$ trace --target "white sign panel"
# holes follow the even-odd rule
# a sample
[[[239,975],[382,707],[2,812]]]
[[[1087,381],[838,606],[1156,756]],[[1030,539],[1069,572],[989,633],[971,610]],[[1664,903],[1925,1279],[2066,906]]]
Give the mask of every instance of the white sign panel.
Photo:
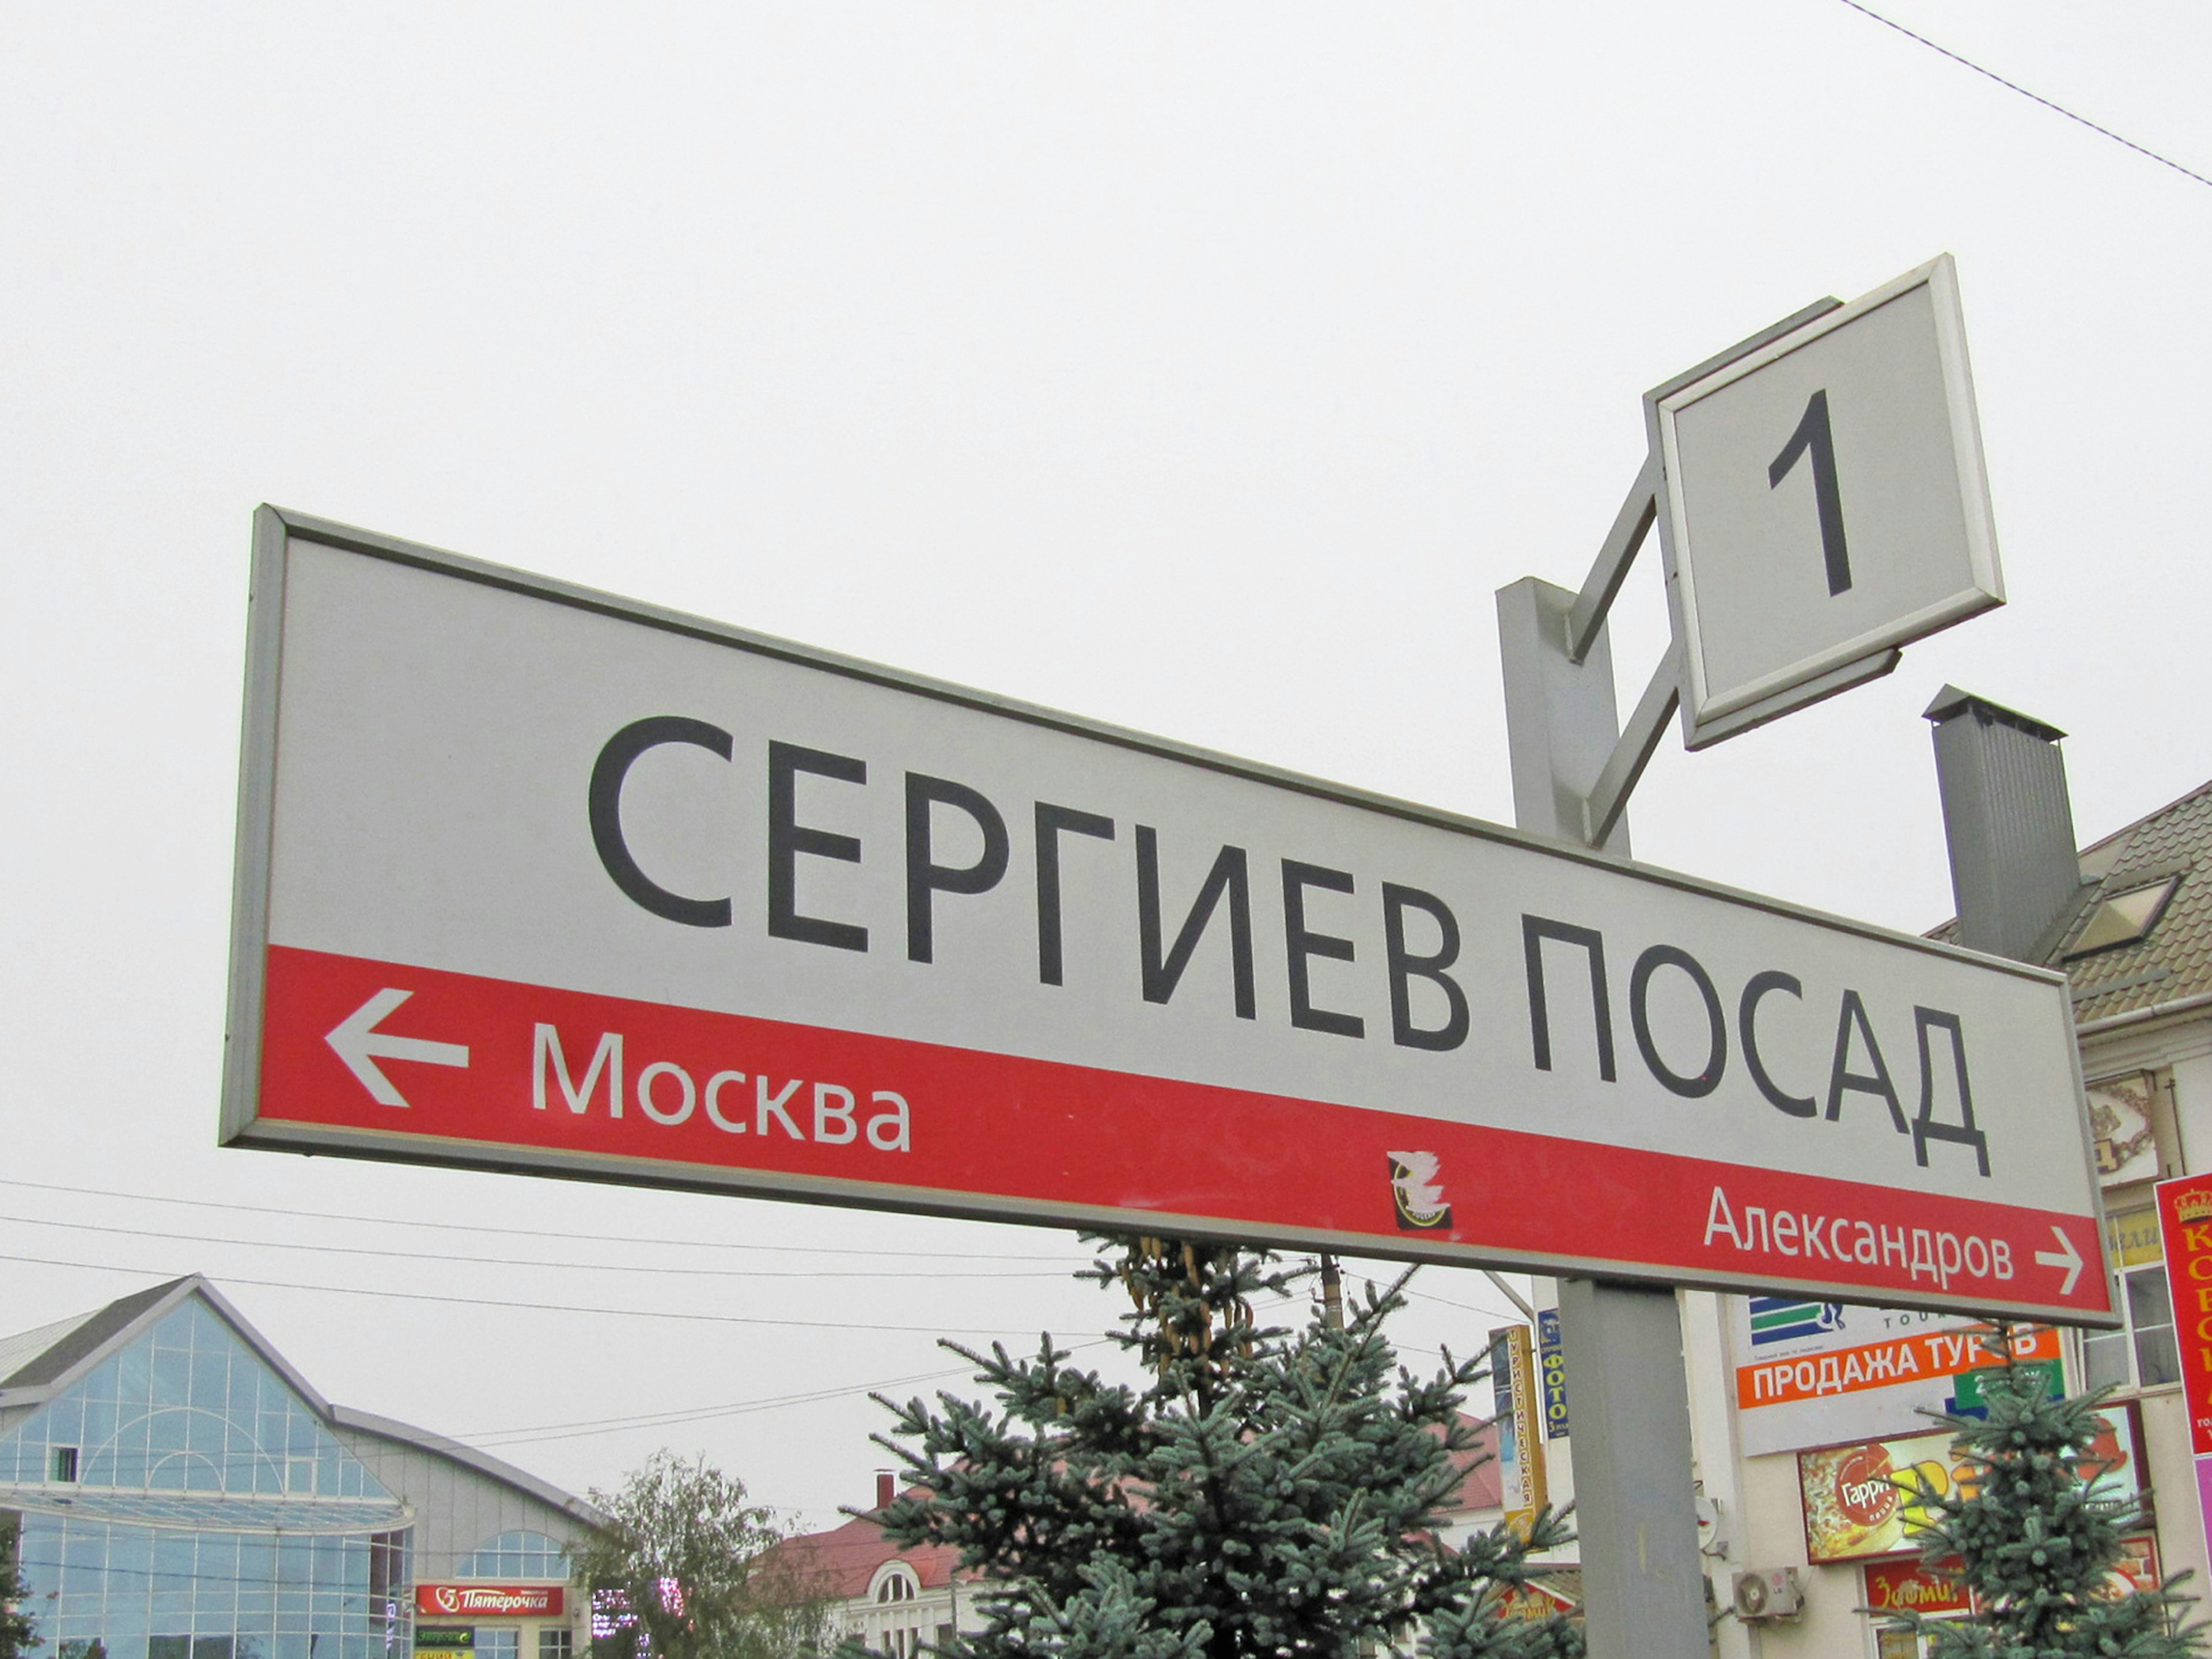
[[[2099,1319],[2110,1317],[2064,980],[1389,801],[265,509],[256,565],[227,1140],[1069,1224],[1116,1224],[1412,1257]]]
[[[1939,1314],[1778,1296],[1730,1298],[1736,1421],[1742,1453],[1752,1456],[1924,1431],[1929,1413],[1982,1410],[1978,1389],[1964,1378],[1996,1363],[1982,1345],[1986,1324]],[[2012,1348],[2016,1360],[2056,1367],[2061,1362],[2061,1337],[2051,1326],[2016,1327]]]
[[[1659,503],[1685,667],[1684,717],[1692,746],[1832,690],[1855,670],[1877,668],[1893,648],[2002,603],[2003,595],[1953,264],[1948,255],[1656,399],[1656,419],[1666,479]]]

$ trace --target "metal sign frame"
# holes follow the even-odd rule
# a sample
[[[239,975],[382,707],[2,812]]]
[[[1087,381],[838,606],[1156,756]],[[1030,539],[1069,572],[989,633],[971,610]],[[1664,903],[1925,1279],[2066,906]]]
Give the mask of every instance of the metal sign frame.
[[[1888,672],[1896,665],[1898,647],[2003,604],[2004,593],[1954,259],[1948,253],[1844,305],[1828,301],[1647,393],[1647,422],[1664,471],[1656,515],[1676,641],[1682,647],[1681,718],[1686,747],[1701,748]],[[1942,600],[1892,618],[1741,686],[1717,694],[1707,679],[1694,532],[1685,511],[1677,422],[1681,412],[1705,398],[1921,288],[1930,299],[1961,506],[1972,586]]]
[[[431,1143],[396,1115],[319,1122],[262,1113],[279,734],[287,566],[295,542],[476,585],[1016,722],[1369,813],[1589,870],[1601,889],[1689,895],[1743,915],[1761,915],[1962,967],[2028,983],[2063,1014],[2063,976],[1662,871],[1632,866],[1598,852],[1082,719],[374,534],[264,507],[258,519],[249,642],[229,1027],[221,1139],[228,1144],[556,1176],[1065,1226],[1127,1227],[1139,1218],[1147,1229],[1377,1256],[1735,1288],[1791,1284],[1814,1293],[1942,1308],[1994,1309],[2104,1324],[2110,1311],[2072,1299],[2058,1308],[2017,1279],[2008,1287],[1893,1284],[1778,1260],[1692,1269],[1662,1258],[1457,1241],[1440,1233],[1355,1231],[1184,1210],[1038,1200],[1006,1194],[626,1156],[463,1137]],[[383,1035],[394,1058],[437,1061],[407,1074],[427,1077],[442,1066],[427,1038]],[[2102,1224],[2088,1207],[2063,1212],[2096,1239]],[[324,1065],[340,1044],[317,1027],[312,1045]],[[1898,1204],[1931,1202],[1924,1194],[1895,1188]],[[1723,1167],[1782,1178],[1773,1165]],[[1575,994],[1569,966],[1563,994]]]

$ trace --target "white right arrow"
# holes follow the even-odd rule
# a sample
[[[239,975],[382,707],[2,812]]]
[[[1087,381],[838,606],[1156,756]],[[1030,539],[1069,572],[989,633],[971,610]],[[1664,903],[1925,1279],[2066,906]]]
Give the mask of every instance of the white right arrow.
[[[2084,1261],[2064,1231],[2054,1224],[2051,1229],[2060,1245],[2058,1251],[2037,1252],[2033,1259],[2039,1264],[2062,1270],[2066,1273],[2059,1292],[2063,1297],[2072,1292],[2082,1270]]]
[[[380,1033],[374,1028],[414,994],[410,991],[388,988],[378,992],[326,1035],[326,1042],[376,1102],[387,1106],[406,1108],[410,1104],[375,1062],[378,1059],[409,1060],[466,1068],[471,1054],[466,1046]]]

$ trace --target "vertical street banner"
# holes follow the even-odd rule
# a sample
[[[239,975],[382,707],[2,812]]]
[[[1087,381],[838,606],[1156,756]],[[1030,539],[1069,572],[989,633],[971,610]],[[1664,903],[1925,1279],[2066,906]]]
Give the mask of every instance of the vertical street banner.
[[[1567,1437],[1571,1431],[1566,1394],[1563,1337],[1559,1311],[1555,1307],[1538,1310],[1538,1350],[1545,1436],[1547,1440]]]
[[[1504,1520],[1526,1536],[1538,1511],[1548,1502],[1547,1478],[1542,1438],[1538,1433],[1535,1372],[1528,1328],[1516,1323],[1491,1332],[1490,1361]]]
[[[2163,1247],[2200,1507],[2209,1535],[2212,1534],[2212,1176],[2185,1176],[2159,1182],[2154,1191]]]
[[[1421,1260],[2110,1325],[2113,1318],[2063,977],[1384,798],[383,537],[264,508],[256,530],[222,1139],[228,1143],[1079,1227],[1130,1229]]]

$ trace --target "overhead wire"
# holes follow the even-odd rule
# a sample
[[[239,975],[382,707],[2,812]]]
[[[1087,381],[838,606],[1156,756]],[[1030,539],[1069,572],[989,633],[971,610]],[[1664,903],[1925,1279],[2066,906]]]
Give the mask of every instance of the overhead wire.
[[[118,1236],[442,1262],[476,1261],[492,1266],[574,1267],[587,1270],[672,1273],[732,1278],[865,1277],[993,1279],[1058,1276],[1059,1269],[1048,1273],[902,1273],[893,1270],[765,1270],[697,1268],[459,1256],[441,1253],[219,1237],[216,1236],[19,1216],[6,1218],[24,1223]],[[943,1335],[946,1328],[617,1308],[302,1283],[224,1274],[224,1282],[267,1288],[514,1310],[741,1325]],[[804,1404],[961,1375],[964,1365],[877,1382],[683,1410],[486,1431],[465,1437],[487,1445],[516,1445],[687,1424]],[[323,1220],[354,1220],[500,1235],[668,1246],[714,1242],[592,1236],[463,1224],[420,1224],[385,1218],[331,1216],[326,1212],[162,1196],[1,1178],[3,1187]],[[155,1271],[40,1256],[0,1254],[2,1261],[139,1275]],[[1406,1295],[1463,1312],[1501,1318],[1503,1310],[1470,1306],[1407,1285]],[[981,1253],[895,1252],[963,1261],[1033,1261],[1036,1259]],[[958,1334],[1020,1339],[1031,1333],[969,1327]],[[1110,1339],[1100,1337],[1074,1345],[1071,1352],[1102,1346]],[[1434,1353],[1426,1345],[1401,1343],[1401,1349]],[[847,1255],[895,1254],[854,1250]]]
[[[751,1401],[634,1417],[586,1419],[506,1430],[492,1430],[456,1437],[470,1443],[487,1447],[580,1437],[641,1429],[681,1426],[690,1423],[862,1394],[973,1374],[974,1366],[966,1364],[888,1379]],[[1111,1339],[1102,1337],[1072,1345],[1066,1352],[1075,1352],[1104,1345]]]
[[[848,1278],[868,1279],[939,1279],[987,1281],[1066,1277],[1063,1269],[1029,1268],[1011,1272],[989,1273],[973,1270],[902,1270],[891,1268],[771,1269],[726,1268],[523,1259],[271,1240],[227,1238],[210,1235],[116,1226],[106,1224],[13,1215],[0,1217],[0,1222],[119,1236],[267,1249],[477,1265],[744,1279]]]
[[[640,1308],[610,1308],[504,1298],[475,1297],[367,1287],[305,1284],[225,1274],[221,1277],[225,1284],[454,1305],[756,1327],[941,1335],[949,1329],[945,1326],[898,1325],[878,1322],[812,1321]],[[0,1254],[0,1261],[120,1273],[164,1279],[179,1276],[156,1270],[15,1254]],[[1021,1340],[1036,1334],[996,1327],[950,1327],[955,1334]]]
[[[866,1249],[799,1244],[781,1244],[579,1233],[563,1230],[526,1229],[487,1224],[428,1220],[386,1216],[368,1216],[121,1191],[0,1177],[0,1186],[79,1196],[90,1196],[311,1219],[439,1231],[473,1232],[573,1242],[642,1245],[666,1249],[699,1249],[793,1253],[822,1255],[896,1256],[906,1259],[927,1259],[1030,1261],[1042,1259],[1036,1253],[933,1251],[892,1247]]]
[[[2212,186],[2212,178],[2196,171],[2016,82],[1875,10],[1860,0],[1839,0],[1842,4],[2017,94],[2199,184]]]

